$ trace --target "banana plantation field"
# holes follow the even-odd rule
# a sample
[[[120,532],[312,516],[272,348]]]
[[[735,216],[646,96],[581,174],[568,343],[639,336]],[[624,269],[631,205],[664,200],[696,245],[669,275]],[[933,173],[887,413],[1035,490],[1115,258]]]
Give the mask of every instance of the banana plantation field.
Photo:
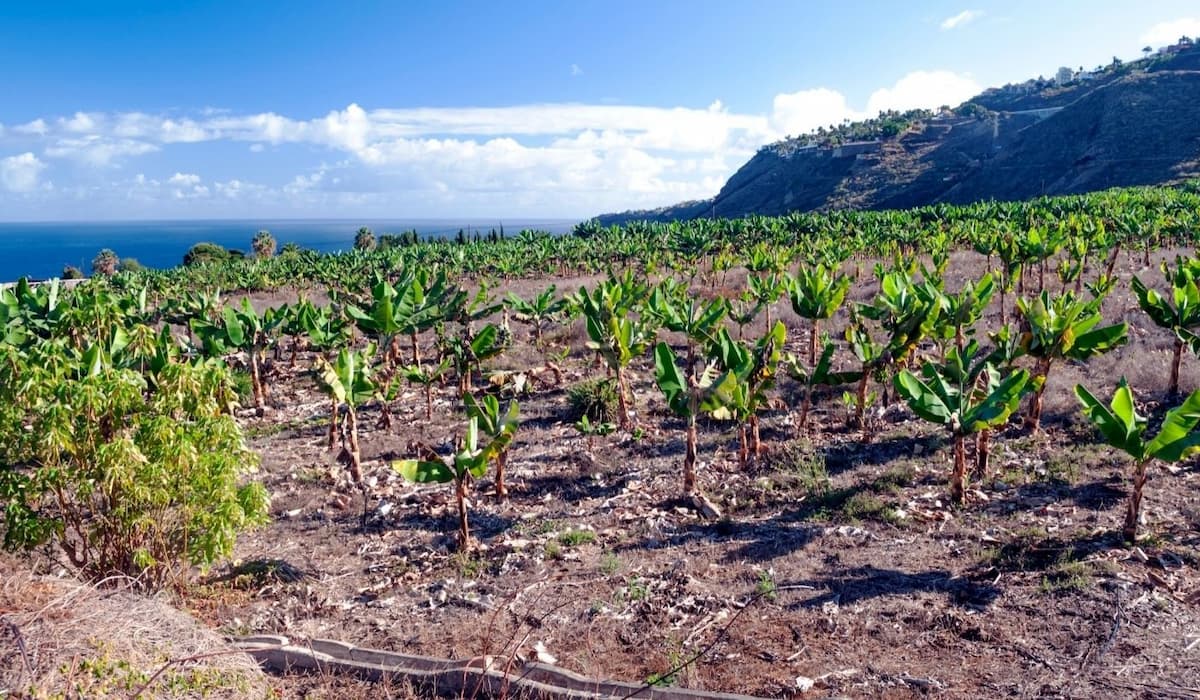
[[[27,567],[169,591],[179,606],[229,636],[276,633],[451,659],[491,656],[515,673],[534,660],[595,678],[777,697],[1196,697],[1200,689],[1200,210],[1195,186],[1122,190],[1022,203],[601,228],[587,223],[563,238],[531,232],[492,240],[426,241],[391,236],[385,247],[328,257],[302,251],[94,279],[70,290],[21,283],[0,293],[0,412],[4,546]],[[288,679],[289,694],[310,681]]]

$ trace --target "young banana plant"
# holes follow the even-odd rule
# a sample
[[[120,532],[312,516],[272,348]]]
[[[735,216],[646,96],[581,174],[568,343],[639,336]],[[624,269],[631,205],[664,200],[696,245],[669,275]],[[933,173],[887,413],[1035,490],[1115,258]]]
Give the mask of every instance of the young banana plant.
[[[685,336],[686,351],[685,368],[689,375],[695,375],[698,347],[706,347],[714,341],[728,310],[728,303],[721,297],[705,302],[689,296],[685,287],[678,287],[673,291],[668,291],[661,285],[654,289],[649,299],[647,309],[661,327]]]
[[[761,307],[765,314],[765,327],[770,327],[772,323],[771,308],[787,290],[786,278],[778,273],[772,272],[764,275],[749,275],[746,280],[747,290],[752,297]]]
[[[628,278],[618,279],[610,277],[608,281],[600,282],[590,294],[585,287],[580,289],[579,298],[590,340],[586,346],[599,354],[616,377],[618,388],[618,419],[622,430],[632,430],[633,424],[630,414],[626,369],[631,361],[645,352],[654,341],[656,335],[651,314],[638,313],[646,297],[646,288]]]
[[[362,489],[361,454],[359,446],[357,412],[359,407],[378,395],[378,388],[371,375],[370,360],[375,352],[375,345],[368,345],[364,351],[353,351],[343,348],[332,363],[322,356],[317,357],[316,366],[321,385],[331,401],[331,419],[329,435],[330,448],[335,447],[338,434],[337,417],[341,405],[346,405],[346,419],[343,431],[342,454],[338,457],[346,463],[353,483]]]
[[[565,298],[556,297],[556,286],[551,284],[548,288],[534,296],[532,300],[525,300],[510,292],[504,302],[513,313],[513,319],[520,323],[530,325],[533,331],[535,347],[543,348],[544,330],[551,325],[562,321],[566,314],[568,304]]]
[[[471,336],[468,328],[463,330],[466,335],[455,336],[449,339],[447,348],[458,378],[460,396],[465,396],[472,390],[473,376],[485,360],[498,356],[504,352],[505,347],[500,336],[500,328],[490,323]]]
[[[597,436],[603,436],[611,434],[616,430],[616,426],[610,422],[592,422],[585,413],[573,426],[579,433],[587,438],[588,450],[590,454],[594,449],[594,438]]]
[[[919,289],[934,300],[939,309],[939,317],[933,327],[934,333],[942,340],[953,339],[955,347],[961,352],[965,348],[966,337],[973,333],[973,327],[979,320],[989,304],[996,287],[990,273],[987,273],[977,281],[966,281],[958,294],[950,294],[934,288],[930,285],[922,285]]]
[[[953,469],[951,477],[951,496],[959,504],[965,502],[966,484],[966,460],[965,445],[967,437],[979,431],[1002,425],[1017,408],[1029,379],[1029,373],[1023,369],[1015,371],[1003,378],[998,370],[985,359],[978,361],[979,345],[973,340],[962,349],[952,348],[941,363],[925,362],[919,376],[907,370],[899,371],[894,380],[896,391],[920,418],[947,427],[953,440]]]
[[[1107,407],[1081,385],[1075,386],[1075,393],[1082,404],[1085,416],[1094,424],[1108,444],[1125,452],[1134,460],[1131,491],[1127,503],[1122,535],[1131,544],[1136,542],[1144,488],[1148,478],[1148,466],[1156,460],[1170,463],[1180,461],[1200,449],[1200,433],[1196,429],[1200,421],[1200,391],[1193,392],[1182,404],[1168,411],[1158,432],[1153,438],[1146,439],[1147,419],[1137,413],[1132,392],[1123,377]]]
[[[1133,277],[1131,284],[1141,308],[1155,324],[1172,332],[1175,337],[1168,389],[1168,394],[1175,395],[1179,392],[1179,374],[1183,351],[1185,346],[1195,353],[1200,351],[1200,337],[1194,331],[1200,324],[1200,294],[1193,267],[1181,258],[1177,258],[1175,271],[1168,271],[1164,262],[1163,270],[1171,289],[1170,299],[1145,285],[1137,276]]]
[[[1021,298],[1017,300],[1017,306],[1029,329],[1020,339],[1024,353],[1036,359],[1032,381],[1035,388],[1028,409],[1026,424],[1034,433],[1039,432],[1045,383],[1052,365],[1057,360],[1084,360],[1109,351],[1127,342],[1127,325],[1122,323],[1096,328],[1102,319],[1097,301],[1088,302],[1078,299],[1071,293],[1053,299],[1045,291],[1031,300]]]
[[[273,330],[283,320],[276,315],[265,319],[252,308],[248,299],[243,299],[241,305],[224,307],[218,321],[214,322],[201,317],[191,319],[190,328],[200,338],[204,352],[208,357],[222,357],[234,351],[243,351],[247,353],[250,366],[254,407],[260,416],[265,412],[266,389],[261,376],[262,356],[273,341]]]
[[[814,266],[802,266],[795,276],[788,276],[786,284],[787,292],[793,310],[798,316],[811,320],[808,360],[809,367],[817,364],[817,352],[820,335],[819,325],[821,321],[831,318],[841,306],[850,287],[851,278],[819,264]]]
[[[681,370],[675,353],[666,343],[660,342],[655,349],[655,368],[656,382],[672,412],[686,421],[686,442],[683,475],[683,495],[690,497],[696,495],[697,435],[697,419],[702,412],[710,412],[727,406],[735,389],[737,379],[731,371],[719,372],[714,364],[709,364],[694,378]]]
[[[833,387],[858,382],[863,376],[862,370],[834,372],[832,361],[837,346],[829,339],[828,335],[824,335],[822,341],[823,349],[815,365],[806,364],[799,356],[789,353],[783,361],[789,375],[804,387],[804,395],[799,416],[796,423],[797,429],[803,431],[807,426],[807,421],[811,410],[813,394],[816,387],[825,386]]]
[[[855,393],[853,395],[854,413],[851,421],[852,426],[863,430],[864,440],[868,434],[868,425],[865,412],[868,401],[868,385],[872,376],[888,359],[887,348],[874,339],[869,328],[861,317],[852,311],[851,322],[845,332],[845,338],[860,365]]]
[[[402,368],[396,378],[402,377],[410,383],[421,386],[424,394],[426,414],[426,419],[431,421],[433,409],[433,385],[439,383],[448,375],[452,365],[452,358],[445,358],[437,365],[410,365]]]
[[[467,487],[472,479],[481,478],[486,472],[489,463],[502,451],[507,449],[513,437],[513,432],[506,432],[490,439],[481,440],[478,419],[472,416],[468,421],[466,433],[459,449],[454,455],[443,457],[431,451],[422,458],[400,460],[392,463],[392,468],[407,480],[416,483],[453,483],[459,516],[458,539],[460,550],[469,550],[472,543],[468,521],[467,500]]]
[[[738,424],[740,441],[739,464],[744,470],[751,460],[760,457],[762,453],[758,413],[769,401],[768,393],[775,385],[779,365],[782,359],[781,349],[786,340],[786,330],[782,322],[776,321],[775,325],[751,347],[732,339],[725,328],[721,329],[710,349],[710,354],[721,369],[733,374],[734,381],[728,394],[724,396],[725,405],[713,411],[714,418],[734,419]]]
[[[499,401],[495,396],[487,395],[478,400],[472,394],[467,394],[464,398],[466,412],[469,418],[476,420],[480,432],[491,441],[503,440],[498,444],[502,445],[493,456],[496,465],[495,494],[500,499],[507,497],[508,491],[505,481],[505,471],[507,464],[509,446],[519,427],[519,403],[515,400],[510,401],[507,410],[502,413]]]

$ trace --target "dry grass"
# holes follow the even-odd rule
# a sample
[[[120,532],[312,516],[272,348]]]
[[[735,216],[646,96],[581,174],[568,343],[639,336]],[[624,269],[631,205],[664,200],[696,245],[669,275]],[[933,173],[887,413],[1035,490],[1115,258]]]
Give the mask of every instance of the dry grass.
[[[164,596],[149,597],[116,587],[101,588],[69,579],[34,574],[18,563],[0,554],[0,697],[131,697],[170,661],[174,661],[146,689],[146,696],[158,698],[226,698],[271,697],[273,693],[265,675],[250,657],[234,651],[220,635],[206,628],[189,615],[173,607]]]

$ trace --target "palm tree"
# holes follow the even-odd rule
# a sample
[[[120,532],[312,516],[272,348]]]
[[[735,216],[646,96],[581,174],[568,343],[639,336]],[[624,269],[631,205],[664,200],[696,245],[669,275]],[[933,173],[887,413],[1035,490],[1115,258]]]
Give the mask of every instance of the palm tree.
[[[100,251],[92,261],[92,271],[94,275],[103,276],[111,276],[115,274],[120,261],[116,253],[112,250],[107,248]]]
[[[260,230],[254,236],[251,244],[255,257],[260,259],[274,257],[277,245],[276,241],[269,231],[265,230]]]
[[[372,251],[376,248],[376,239],[371,229],[367,227],[361,227],[356,233],[354,244],[355,250]]]

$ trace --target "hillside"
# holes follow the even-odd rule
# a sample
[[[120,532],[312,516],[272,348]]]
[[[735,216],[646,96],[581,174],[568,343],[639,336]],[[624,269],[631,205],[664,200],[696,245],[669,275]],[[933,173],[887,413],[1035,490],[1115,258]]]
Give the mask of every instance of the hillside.
[[[903,208],[943,202],[956,204],[989,199],[1023,199],[1043,195],[1070,194],[1121,186],[1174,183],[1200,175],[1200,47],[1190,47],[1173,53],[1078,74],[1062,84],[1042,79],[987,91],[954,110],[913,120],[897,135],[840,143],[810,135],[766,145],[731,177],[713,199],[683,203],[656,210],[624,212],[597,217],[603,225],[633,220],[685,220],[707,216],[780,215],[793,211]]]

